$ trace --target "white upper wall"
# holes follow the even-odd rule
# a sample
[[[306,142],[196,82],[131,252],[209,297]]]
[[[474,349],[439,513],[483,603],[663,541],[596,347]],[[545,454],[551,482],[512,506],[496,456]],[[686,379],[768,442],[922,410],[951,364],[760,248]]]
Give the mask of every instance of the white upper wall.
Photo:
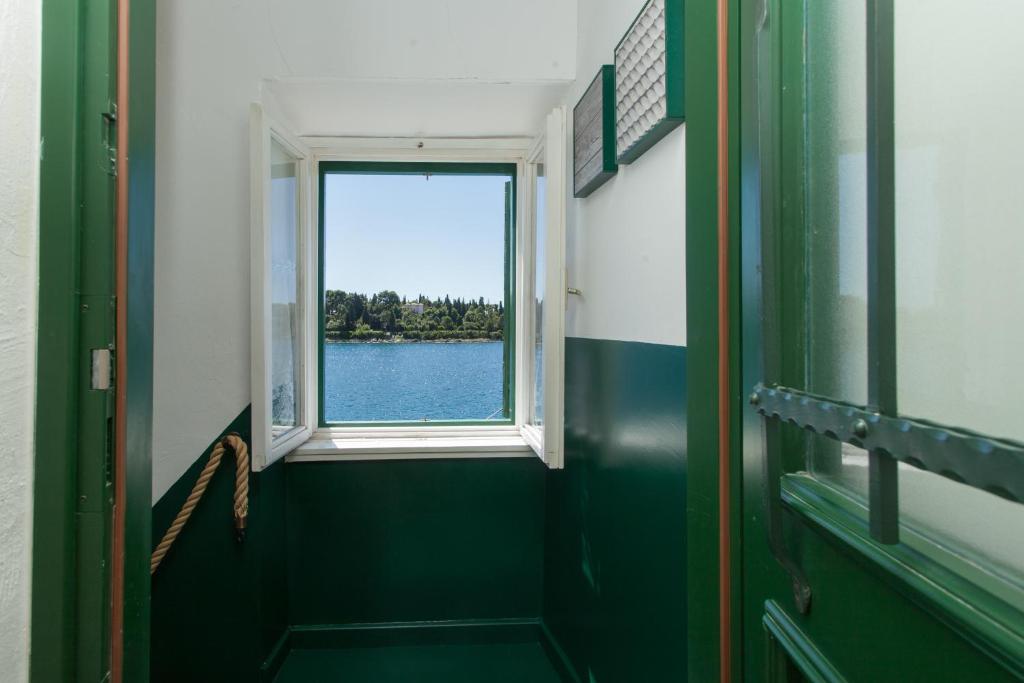
[[[569,297],[566,332],[568,336],[679,345],[686,345],[685,242],[685,125],[675,130],[632,164],[619,166],[618,174],[586,199],[574,200],[570,181],[568,213],[567,264],[569,285],[583,291],[583,297]],[[614,48],[647,0],[580,0],[577,63],[578,79],[569,92],[567,103],[571,110],[603,64],[614,63]]]
[[[547,88],[575,77],[576,0],[345,0],[176,0],[157,3],[156,225],[153,496],[156,501],[232,419],[250,403],[248,105],[261,98],[261,82],[270,81],[280,88],[307,89],[332,80],[338,87],[309,124],[321,132],[393,135],[397,121],[388,117],[386,99],[375,112],[367,100],[358,112],[345,106],[346,88],[379,87],[381,81],[452,81],[449,94],[470,82],[485,89],[501,83],[531,90],[543,108],[557,99]],[[421,135],[434,135],[452,120],[420,104]],[[532,119],[508,120],[508,134],[528,133]],[[462,109],[467,121],[483,119],[472,109]]]
[[[4,680],[19,683],[28,680],[29,648],[33,463],[38,271],[38,200],[41,3],[0,0],[0,137],[0,378],[0,492],[0,668]]]

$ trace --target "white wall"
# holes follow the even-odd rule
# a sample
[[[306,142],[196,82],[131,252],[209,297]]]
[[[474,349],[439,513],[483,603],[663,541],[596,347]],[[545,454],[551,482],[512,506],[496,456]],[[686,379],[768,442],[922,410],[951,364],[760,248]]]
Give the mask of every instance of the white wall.
[[[686,344],[685,253],[685,125],[677,129],[632,164],[620,166],[617,175],[586,199],[574,201],[570,181],[567,246],[568,283],[583,291],[583,297],[569,297],[567,336],[680,345]],[[567,103],[571,111],[602,65],[614,62],[613,49],[647,0],[580,0],[577,63],[578,79],[569,92]]]
[[[0,0],[0,225],[0,379],[0,486],[0,669],[4,681],[28,681],[31,555],[32,488],[37,290],[40,41],[41,29],[40,3],[15,0]]]
[[[527,84],[540,85],[575,78],[576,0],[453,0],[426,2],[419,0],[176,0],[157,3],[156,253],[153,494],[156,501],[230,421],[250,402],[249,277],[248,104],[261,98],[262,80],[286,85],[334,83],[340,88],[365,81],[408,80]],[[316,124],[343,133],[352,125],[350,108],[334,106],[332,119],[316,118]],[[365,130],[361,134],[394,134],[391,129]]]

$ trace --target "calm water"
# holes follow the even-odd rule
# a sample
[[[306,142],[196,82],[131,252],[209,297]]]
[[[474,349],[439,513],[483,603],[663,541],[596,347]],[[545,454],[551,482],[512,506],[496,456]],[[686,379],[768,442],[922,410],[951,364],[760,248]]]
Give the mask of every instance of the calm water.
[[[333,343],[324,345],[324,373],[325,417],[328,422],[397,420],[438,420],[499,418],[503,402],[503,342],[457,343],[423,343]]]

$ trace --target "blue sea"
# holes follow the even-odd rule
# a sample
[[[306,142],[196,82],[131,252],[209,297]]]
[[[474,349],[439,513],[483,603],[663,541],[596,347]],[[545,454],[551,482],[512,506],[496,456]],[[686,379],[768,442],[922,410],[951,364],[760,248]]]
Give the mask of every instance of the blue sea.
[[[421,342],[417,343],[329,343],[324,345],[324,413],[327,422],[473,420],[500,419],[503,405],[503,342],[440,343]]]

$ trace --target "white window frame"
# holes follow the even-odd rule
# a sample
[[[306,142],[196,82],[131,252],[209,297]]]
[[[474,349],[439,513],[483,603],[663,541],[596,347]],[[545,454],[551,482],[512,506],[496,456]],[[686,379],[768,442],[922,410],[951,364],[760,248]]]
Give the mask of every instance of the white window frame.
[[[545,157],[548,180],[548,212],[549,240],[549,262],[561,264],[546,280],[549,292],[562,292],[545,311],[545,429],[539,434],[526,423],[530,416],[528,402],[533,394],[532,362],[528,367],[525,358],[532,358],[532,333],[524,305],[525,274],[532,273],[532,243],[532,187],[529,181],[530,153],[542,142],[528,138],[459,139],[295,137],[260,112],[261,127],[267,129],[260,142],[261,154],[269,155],[269,135],[306,155],[303,203],[308,220],[303,220],[303,320],[304,379],[303,428],[294,430],[282,447],[263,448],[271,457],[262,462],[267,464],[287,453],[286,462],[364,460],[512,457],[540,457],[550,468],[562,467],[562,429],[565,285],[564,246],[566,186],[565,153],[566,108],[558,107],[549,117],[542,138],[559,141]],[[372,427],[318,426],[319,346],[318,266],[319,262],[319,163],[332,161],[516,163],[516,322],[515,423],[490,426],[390,426]],[[270,445],[268,348],[264,341],[269,333],[269,281],[264,276],[267,266],[257,267],[257,235],[266,230],[263,221],[269,199],[261,199],[270,181],[255,182],[257,165],[254,161],[253,218],[253,410],[254,470],[261,442]]]
[[[251,341],[252,430],[251,459],[253,471],[260,471],[281,458],[309,439],[316,424],[316,387],[309,384],[310,350],[315,348],[316,332],[309,327],[310,311],[315,311],[315,291],[309,288],[309,275],[313,271],[313,229],[311,155],[309,147],[285,126],[265,113],[261,105],[255,103],[250,106],[251,229]],[[270,340],[272,319],[271,273],[271,141],[277,142],[297,159],[297,175],[298,241],[296,255],[300,286],[297,298],[300,320],[298,344],[300,351],[299,381],[303,383],[298,394],[297,426],[275,437],[272,427],[272,357]]]
[[[524,233],[519,252],[521,273],[518,299],[520,310],[518,315],[523,327],[519,339],[519,362],[527,376],[522,406],[521,434],[534,451],[552,469],[564,468],[564,325],[566,309],[567,281],[565,264],[566,196],[567,191],[566,140],[567,112],[564,107],[558,107],[548,115],[544,131],[535,140],[526,156]],[[535,375],[534,330],[536,318],[534,309],[536,272],[535,252],[537,199],[535,190],[538,164],[545,166],[546,190],[545,222],[546,232],[545,248],[547,271],[545,275],[545,301],[542,324],[544,379],[543,425],[534,425]]]

